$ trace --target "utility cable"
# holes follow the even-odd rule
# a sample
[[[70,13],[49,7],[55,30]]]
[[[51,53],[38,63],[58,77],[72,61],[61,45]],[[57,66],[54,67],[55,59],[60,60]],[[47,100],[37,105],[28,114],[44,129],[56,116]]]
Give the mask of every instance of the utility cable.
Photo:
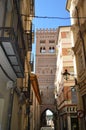
[[[61,19],[65,20],[70,19],[86,19],[86,17],[65,17],[53,16],[31,16],[23,14],[20,15],[26,17],[38,18],[41,19],[39,18],[48,19]]]
[[[86,17],[54,17],[50,16],[52,17],[46,16],[34,16],[34,18],[38,18],[49,19],[61,19],[65,20],[70,19],[79,19],[77,18],[82,19],[86,19]]]

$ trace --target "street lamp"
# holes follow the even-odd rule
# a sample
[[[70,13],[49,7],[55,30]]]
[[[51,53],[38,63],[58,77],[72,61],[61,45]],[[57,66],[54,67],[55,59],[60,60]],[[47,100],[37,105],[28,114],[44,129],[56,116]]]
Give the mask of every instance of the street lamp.
[[[67,70],[66,68],[63,74],[62,72],[62,76],[63,75],[65,80],[68,80],[68,77],[70,74]]]
[[[63,77],[64,75],[65,80],[68,80],[68,77],[69,75],[74,76],[73,74],[70,74],[66,68],[63,74],[62,72]],[[77,79],[74,77],[75,85],[80,85],[77,83]]]

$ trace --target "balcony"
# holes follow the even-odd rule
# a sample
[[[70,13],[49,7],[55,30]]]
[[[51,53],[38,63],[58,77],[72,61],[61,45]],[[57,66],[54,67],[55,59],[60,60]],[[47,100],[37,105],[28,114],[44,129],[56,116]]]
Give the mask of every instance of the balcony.
[[[26,46],[28,49],[28,51],[32,51],[32,43],[34,43],[34,34],[35,30],[34,32],[34,27],[30,19],[28,22],[30,27],[29,28],[28,30],[25,30],[25,36]]]
[[[31,68],[31,72],[35,71],[34,70],[34,57],[33,53],[30,53],[30,59],[29,63]]]
[[[30,15],[33,16],[35,15],[35,0],[30,0]]]
[[[25,54],[23,46],[19,45],[21,44],[21,39],[20,42],[17,35],[16,37],[16,35],[13,28],[9,27],[0,27],[0,43],[2,44],[0,44],[3,51],[5,55],[5,56],[9,62],[10,65],[14,72],[18,78],[22,78],[24,75],[24,60]]]
[[[21,92],[23,92],[26,98],[29,99],[30,99],[30,88],[31,90],[30,86],[31,88],[30,83],[30,74],[29,73],[25,73],[24,80],[23,78],[24,82],[24,83],[22,87],[21,88]]]

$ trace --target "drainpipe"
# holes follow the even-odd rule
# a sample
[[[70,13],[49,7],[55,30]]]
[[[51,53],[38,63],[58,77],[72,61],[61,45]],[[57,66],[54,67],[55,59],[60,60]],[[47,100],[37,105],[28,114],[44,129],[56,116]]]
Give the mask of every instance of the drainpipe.
[[[8,86],[7,84],[8,91],[10,88],[10,98],[8,112],[8,119],[7,130],[11,130],[11,122],[12,116],[13,102],[14,94],[15,86],[15,82],[11,81],[10,82],[9,84],[8,82]],[[10,86],[10,83],[13,84]]]
[[[10,91],[10,100],[8,113],[8,125],[7,130],[11,130],[11,124],[12,112],[13,103],[14,91],[12,88]]]
[[[29,97],[28,97],[30,101],[30,93],[31,85],[30,78],[30,74],[28,74],[28,87]],[[28,130],[30,130],[30,105],[29,103],[28,112],[29,112],[28,115]]]
[[[14,93],[16,92],[17,95],[22,98],[21,101],[22,99],[21,104],[25,99],[25,97],[23,93],[21,93],[21,91],[18,87],[17,89],[16,82],[14,82],[10,80],[10,81],[7,86],[8,90],[10,89],[10,98],[8,112],[8,119],[7,130],[11,130],[11,123],[12,119],[13,105]],[[10,82],[12,85],[10,87]]]

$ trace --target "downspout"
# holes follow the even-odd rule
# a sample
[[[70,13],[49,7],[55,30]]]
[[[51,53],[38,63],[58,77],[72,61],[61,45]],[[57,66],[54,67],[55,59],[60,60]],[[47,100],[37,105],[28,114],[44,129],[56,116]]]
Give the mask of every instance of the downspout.
[[[9,103],[8,116],[8,123],[7,130],[11,130],[11,126],[12,114],[13,104],[14,92],[15,86],[14,85],[15,83],[13,81],[13,88],[11,88],[10,93],[10,99]]]
[[[7,130],[11,130],[11,127],[12,123],[11,125],[12,120],[12,116],[13,108],[13,103],[14,99],[13,101],[14,97],[14,93],[15,93],[19,96],[17,97],[23,96],[23,99],[25,99],[24,95],[25,94],[21,95],[22,94],[20,89],[18,88],[17,87],[16,82],[17,81],[13,82],[13,85],[10,89],[10,100],[8,112],[8,125],[7,123],[8,127],[7,125]]]
[[[28,74],[28,89],[29,97],[28,97],[30,101],[30,91],[31,87],[30,78],[30,74]],[[30,130],[30,105],[29,103],[28,112],[28,130]]]

